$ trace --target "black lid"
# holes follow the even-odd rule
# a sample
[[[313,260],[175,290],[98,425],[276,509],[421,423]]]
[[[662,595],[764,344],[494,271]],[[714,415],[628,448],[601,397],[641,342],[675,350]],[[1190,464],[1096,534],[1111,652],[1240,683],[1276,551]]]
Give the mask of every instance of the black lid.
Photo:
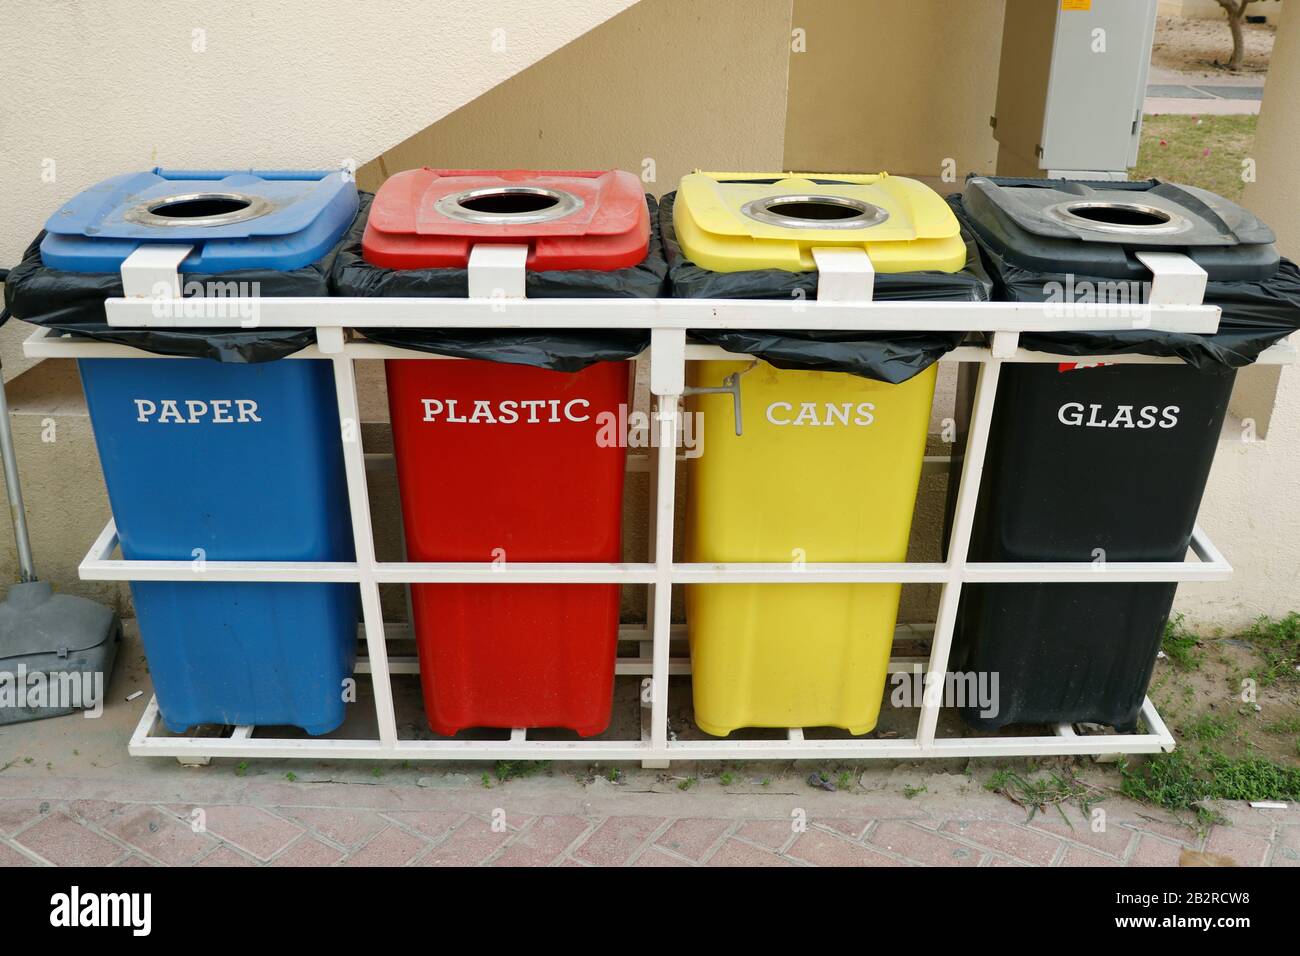
[[[1152,179],[1135,182],[1080,181],[972,176],[967,181],[961,198],[970,222],[987,246],[1020,267],[1052,274],[1072,273],[1119,278],[1143,278],[1149,273],[1133,254],[1146,249],[1183,252],[1204,267],[1212,280],[1266,279],[1277,271],[1279,259],[1271,229],[1243,207],[1206,190]]]

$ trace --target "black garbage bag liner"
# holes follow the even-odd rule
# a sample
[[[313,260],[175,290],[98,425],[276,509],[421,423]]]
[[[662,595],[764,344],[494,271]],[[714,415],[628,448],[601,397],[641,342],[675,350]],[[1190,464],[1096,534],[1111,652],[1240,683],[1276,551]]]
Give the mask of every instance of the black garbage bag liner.
[[[370,340],[399,347],[462,358],[479,359],[573,372],[599,362],[627,360],[649,346],[649,329],[460,329],[425,328],[421,329],[363,329],[362,334]],[[468,270],[463,268],[391,269],[369,264],[363,258],[361,244],[372,196],[362,193],[360,213],[334,263],[330,282],[335,295],[355,297],[467,297]],[[663,294],[667,269],[659,232],[656,201],[647,195],[652,230],[646,258],[636,266],[617,270],[528,271],[525,282],[527,298],[654,298]]]
[[[1183,333],[1150,329],[1049,333],[1021,333],[1020,346],[1035,351],[1080,356],[1133,353],[1180,358],[1188,364],[1205,372],[1227,372],[1253,363],[1262,351],[1300,329],[1300,267],[1283,257],[1274,276],[1262,280],[1208,281],[1203,302],[1219,306],[1223,311],[1218,331],[1211,334]],[[979,238],[979,231],[967,218],[959,193],[947,199],[966,229],[975,235],[987,270],[994,280],[994,297],[1002,301],[1043,302],[1073,289],[1073,301],[1094,302],[1097,288],[1114,285],[1115,278],[1045,273],[1022,268],[1000,255]],[[1148,286],[1141,284],[1134,288],[1139,301],[1144,301]]]
[[[930,366],[962,342],[965,332],[890,332],[781,330],[775,331],[719,330],[691,330],[691,339],[738,353],[752,354],[782,369],[845,372],[893,384],[905,382]],[[686,257],[676,240],[671,216],[676,193],[668,193],[661,201],[659,219],[669,270],[669,286],[673,297],[751,299],[816,299],[818,273],[771,269],[724,273],[705,270]],[[964,234],[968,251],[966,268],[956,273],[929,271],[875,275],[874,299],[884,301],[987,301],[992,287],[971,237]]]
[[[124,295],[119,273],[80,273],[48,268],[41,261],[40,244],[45,234],[43,230],[27,249],[20,264],[10,270],[5,286],[5,311],[12,316],[49,329],[136,348],[160,355],[201,358],[235,364],[261,363],[283,358],[315,343],[315,329],[271,328],[223,328],[181,329],[112,327],[107,324],[103,300]],[[185,273],[182,277],[185,297],[201,296],[203,290],[228,288],[231,283],[253,285],[262,297],[317,297],[329,295],[329,272],[334,258],[343,244],[343,239],[329,253],[309,266],[287,271],[252,269],[211,274]]]

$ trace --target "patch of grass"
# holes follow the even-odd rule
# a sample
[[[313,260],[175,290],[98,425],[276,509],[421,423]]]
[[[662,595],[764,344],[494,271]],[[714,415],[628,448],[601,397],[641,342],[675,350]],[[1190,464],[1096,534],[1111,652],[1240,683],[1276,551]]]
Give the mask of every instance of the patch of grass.
[[[1267,686],[1280,682],[1300,681],[1300,613],[1292,612],[1278,621],[1262,615],[1241,637],[1253,644],[1262,663],[1247,674],[1261,686]]]
[[[719,777],[720,786],[727,787],[731,786],[734,781],[733,774],[729,771],[723,771]]]
[[[836,781],[838,789],[845,791],[851,789],[853,782],[853,778],[850,772],[845,771],[839,774]]]
[[[1026,778],[1010,770],[1002,769],[995,772],[985,786],[990,790],[1003,795],[1028,811],[1027,821],[1032,820],[1037,813],[1046,811],[1048,807],[1054,807],[1067,825],[1073,826],[1063,809],[1066,804],[1076,803],[1085,816],[1090,813],[1093,806],[1101,801],[1097,789],[1075,778],[1072,771],[1062,773],[1051,771],[1039,776]]]
[[[1287,734],[1300,734],[1300,716],[1295,717],[1291,717],[1271,722],[1265,725],[1263,729],[1269,733],[1282,735]]]
[[[235,775],[241,777],[245,775],[249,766],[247,761],[241,761],[235,766],[234,771]]]
[[[927,792],[927,787],[924,785],[919,786],[905,785],[902,792],[906,799],[913,799],[919,794]]]
[[[1207,713],[1200,716],[1194,723],[1183,729],[1184,736],[1200,741],[1211,741],[1221,739],[1231,731],[1231,722],[1226,718],[1220,715]]]
[[[1162,642],[1162,649],[1169,661],[1180,670],[1193,670],[1199,667],[1205,656],[1198,651],[1199,638],[1185,627],[1183,614],[1174,614],[1166,623],[1164,636]]]
[[[285,773],[285,779],[289,782],[296,782],[298,778],[294,772],[290,771]]]
[[[690,790],[697,782],[697,778],[693,777],[689,777],[679,782],[677,786],[679,790],[684,792]]]
[[[1209,747],[1197,751],[1179,750],[1150,757],[1137,770],[1131,770],[1126,762],[1120,762],[1121,791],[1129,797],[1177,812],[1194,812],[1202,827],[1216,820],[1218,815],[1204,805],[1204,801],[1213,799],[1236,800],[1300,800],[1300,768],[1285,767],[1261,757],[1231,758]]]
[[[494,772],[498,781],[507,782],[513,779],[530,777],[536,775],[549,767],[549,761],[497,761],[494,768]]]
[[[1255,115],[1191,116],[1162,114],[1145,116],[1137,165],[1130,174],[1131,179],[1158,178],[1202,187],[1233,200],[1239,200],[1245,185],[1242,162],[1250,155],[1254,143],[1257,120]]]

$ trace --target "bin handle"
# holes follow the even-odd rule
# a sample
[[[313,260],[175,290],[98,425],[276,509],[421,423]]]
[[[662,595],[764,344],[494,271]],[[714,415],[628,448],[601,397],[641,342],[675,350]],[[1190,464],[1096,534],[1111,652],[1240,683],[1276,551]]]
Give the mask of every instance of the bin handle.
[[[757,360],[753,360],[746,368],[730,374],[725,377],[721,386],[707,387],[694,387],[688,386],[683,389],[683,395],[714,394],[731,394],[733,402],[733,411],[735,434],[739,438],[743,433],[742,407],[740,377],[757,366]]]

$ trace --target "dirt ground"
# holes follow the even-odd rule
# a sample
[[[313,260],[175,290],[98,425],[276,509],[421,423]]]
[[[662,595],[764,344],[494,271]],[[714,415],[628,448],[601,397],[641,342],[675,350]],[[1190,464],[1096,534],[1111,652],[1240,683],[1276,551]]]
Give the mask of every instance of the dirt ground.
[[[1251,634],[1195,636],[1176,626],[1172,637],[1166,641],[1166,650],[1174,652],[1160,661],[1150,687],[1151,698],[1184,748],[1212,748],[1231,758],[1262,756],[1285,766],[1300,767],[1300,676],[1292,659],[1294,647],[1283,647],[1280,654],[1268,639]]]
[[[1198,19],[1160,16],[1158,20],[1152,55],[1152,68],[1184,74],[1189,78],[1209,79],[1231,76],[1223,65],[1229,60],[1232,50],[1232,39],[1226,19]],[[1273,22],[1265,24],[1245,24],[1246,58],[1239,75],[1266,73],[1276,33],[1277,6],[1271,3],[1252,4],[1250,14],[1267,14]]]

